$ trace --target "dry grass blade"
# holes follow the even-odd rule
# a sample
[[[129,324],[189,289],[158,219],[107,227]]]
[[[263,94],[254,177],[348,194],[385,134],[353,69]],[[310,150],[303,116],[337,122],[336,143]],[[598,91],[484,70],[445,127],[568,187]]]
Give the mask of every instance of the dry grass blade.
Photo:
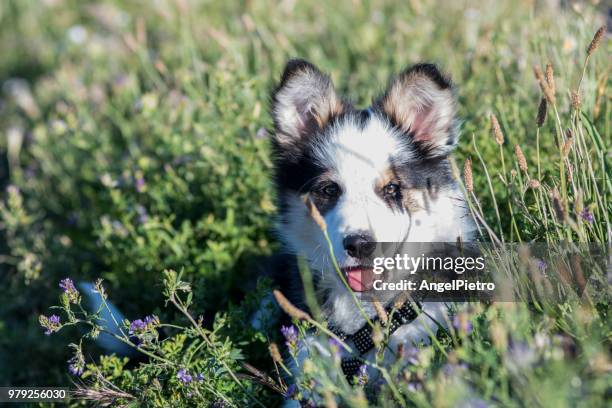
[[[321,215],[318,209],[310,197],[307,194],[304,198],[304,202],[308,210],[310,215],[319,227],[322,231],[327,229],[326,223],[324,219]]]
[[[571,150],[571,148],[573,144],[573,138],[568,138],[564,143],[562,150],[562,154],[564,158],[567,158]]]
[[[263,385],[265,385],[274,390],[282,394],[282,389],[278,385],[274,379],[267,374],[247,363],[243,363],[241,366],[251,373],[254,377],[239,374],[240,377],[250,379],[258,382]]]
[[[265,379],[255,376],[253,376],[245,374],[238,373],[237,376],[238,378],[265,386],[274,391],[280,394],[284,394],[283,389],[282,389],[277,385],[268,381]]]
[[[77,385],[77,388],[72,393],[73,398],[91,402],[96,406],[106,407],[110,406],[115,407],[126,407],[131,405],[136,399],[136,397],[123,391],[115,390],[105,386],[94,389]],[[124,403],[120,403],[121,400],[128,400]]]

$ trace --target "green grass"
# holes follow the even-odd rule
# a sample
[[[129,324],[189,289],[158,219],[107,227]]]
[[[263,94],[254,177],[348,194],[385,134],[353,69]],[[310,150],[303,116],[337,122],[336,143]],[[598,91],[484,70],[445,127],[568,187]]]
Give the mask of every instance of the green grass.
[[[67,344],[90,332],[72,325],[47,338],[37,321],[59,297],[58,281],[68,275],[75,280],[103,278],[111,299],[132,319],[155,313],[165,323],[187,328],[163,327],[168,339],[150,348],[172,364],[101,358],[89,338],[82,341],[85,362],[99,365],[102,374],[122,391],[151,406],[186,406],[222,400],[231,405],[275,404],[282,400],[277,391],[285,386],[267,353],[268,341],[280,341],[276,330],[258,333],[245,328],[245,320],[256,301],[253,265],[278,247],[272,232],[274,198],[270,180],[268,95],[289,57],[304,57],[331,74],[339,90],[363,107],[382,90],[391,74],[414,62],[434,61],[457,83],[463,132],[456,158],[460,170],[467,157],[472,159],[473,193],[469,194],[471,207],[496,237],[503,242],[610,242],[612,215],[610,160],[610,44],[605,37],[585,66],[586,49],[607,10],[586,4],[566,9],[551,8],[546,2],[441,2],[399,1],[283,2],[143,1],[106,2],[7,0],[0,7],[0,257],[0,385],[70,385],[66,362],[72,356]],[[492,406],[599,406],[610,392],[610,316],[606,303],[587,304],[570,298],[565,303],[539,309],[524,304],[475,306],[465,313],[475,329],[469,334],[458,332],[419,351],[419,363],[404,371],[393,365],[385,374],[396,379],[381,388],[378,398],[333,379],[337,363],[316,357],[305,368],[323,394],[334,395],[348,405],[363,406],[365,394],[374,405],[453,406],[470,399],[487,401]],[[537,108],[543,95],[533,73],[533,65],[553,67],[557,96],[542,127],[536,125]],[[182,271],[181,279],[191,283],[189,309],[167,305],[162,272],[168,269]],[[194,397],[175,377],[180,367],[208,373]],[[256,376],[241,364],[246,361],[273,376],[274,387],[242,376]],[[500,148],[491,132],[491,114],[497,117],[506,142]],[[104,384],[91,365],[83,380],[95,388]],[[516,144],[523,150],[529,169],[521,171],[515,157]],[[572,108],[571,95],[580,84],[581,106]],[[188,319],[203,314],[204,332]],[[565,158],[562,151],[570,133],[574,142]],[[515,364],[521,353],[529,355],[525,364]],[[540,188],[526,188],[530,180],[538,180]],[[581,216],[586,208],[593,222]]]

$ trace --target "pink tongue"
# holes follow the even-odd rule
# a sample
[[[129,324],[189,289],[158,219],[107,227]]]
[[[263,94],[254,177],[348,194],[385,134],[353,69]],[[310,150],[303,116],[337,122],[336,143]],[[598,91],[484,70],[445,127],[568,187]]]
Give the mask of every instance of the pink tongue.
[[[346,271],[348,285],[355,291],[360,292],[368,290],[372,288],[373,282],[373,270],[370,268],[365,268],[363,269],[354,269]]]

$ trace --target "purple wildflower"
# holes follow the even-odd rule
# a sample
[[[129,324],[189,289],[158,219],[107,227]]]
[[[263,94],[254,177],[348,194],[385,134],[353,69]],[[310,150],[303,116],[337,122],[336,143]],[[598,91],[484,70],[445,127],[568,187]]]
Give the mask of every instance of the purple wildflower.
[[[79,376],[81,376],[84,370],[84,368],[77,365],[73,363],[70,363],[68,367],[69,371],[72,375]]]
[[[72,303],[76,304],[80,301],[80,296],[78,291],[75,286],[73,281],[69,278],[65,278],[60,281],[59,286],[64,292],[67,296],[71,304]]]
[[[587,222],[591,223],[594,221],[594,217],[592,213],[586,208],[580,213],[580,215],[583,220],[587,221]]]
[[[366,366],[365,364],[360,366],[357,375],[357,384],[360,386],[364,386],[367,384],[368,380],[367,365]]]
[[[59,286],[63,289],[65,293],[69,293],[71,291],[77,290],[76,289],[73,282],[70,278],[66,278],[62,280],[61,279]]]
[[[295,384],[290,384],[287,388],[284,394],[285,399],[289,399],[295,395],[297,388]]]
[[[72,358],[68,362],[68,369],[71,374],[79,377],[83,374],[85,366],[85,362],[84,357],[81,350],[79,346],[73,344],[69,345],[74,348],[75,352]]]
[[[139,319],[138,319],[131,322],[129,330],[129,334],[132,335],[136,334],[138,332],[143,331],[146,329],[146,325],[143,320]]]
[[[536,265],[541,272],[543,273],[547,269],[547,265],[545,261],[541,259],[537,259],[536,261]]]
[[[145,317],[144,319],[136,319],[130,323],[129,332],[130,335],[135,335],[137,336],[153,329],[157,327],[160,323],[158,318],[154,315],[150,315]]]
[[[195,378],[196,378],[197,381],[204,381],[205,377],[203,373],[198,373]]]
[[[193,379],[193,377],[189,374],[187,370],[183,369],[180,369],[177,374],[177,378],[182,382],[185,384],[186,384],[190,383]]]
[[[298,334],[297,329],[292,325],[290,326],[283,326],[281,327],[281,331],[286,340],[286,344],[289,348],[293,349],[297,347],[298,341]]]
[[[60,317],[56,315],[52,315],[48,317],[43,315],[39,316],[39,322],[43,328],[47,329],[44,333],[45,335],[49,335],[53,333],[58,331],[61,327],[61,322]]]

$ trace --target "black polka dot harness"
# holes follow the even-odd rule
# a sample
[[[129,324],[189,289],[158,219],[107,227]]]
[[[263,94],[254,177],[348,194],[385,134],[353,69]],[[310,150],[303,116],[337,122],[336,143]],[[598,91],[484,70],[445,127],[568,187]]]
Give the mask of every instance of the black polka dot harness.
[[[353,379],[358,372],[363,362],[362,356],[376,346],[372,337],[372,326],[366,323],[365,325],[354,333],[349,335],[336,328],[332,327],[329,329],[344,342],[352,340],[360,357],[346,357],[341,360],[341,365],[343,372],[349,383],[353,383]],[[418,317],[421,311],[421,306],[419,302],[412,303],[407,301],[400,307],[395,309],[391,306],[386,307],[385,310],[390,319],[385,323],[381,321],[381,326],[385,328],[390,325],[388,329],[390,334],[394,332],[401,326],[412,322]],[[379,316],[371,319],[372,323],[380,321]]]

